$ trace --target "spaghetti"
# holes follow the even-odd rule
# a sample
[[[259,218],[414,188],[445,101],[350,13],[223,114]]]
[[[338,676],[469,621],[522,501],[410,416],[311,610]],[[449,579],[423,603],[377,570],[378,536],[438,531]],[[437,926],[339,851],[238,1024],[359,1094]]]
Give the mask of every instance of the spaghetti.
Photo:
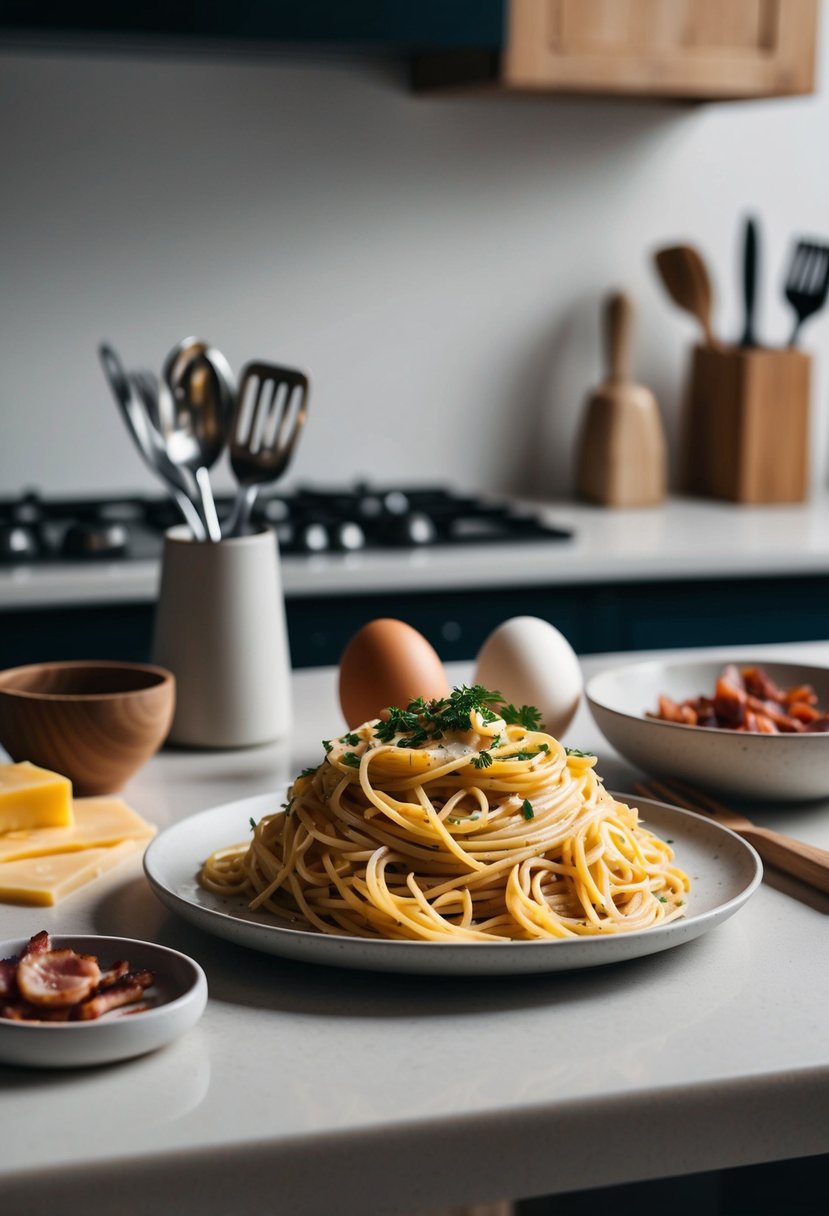
[[[572,938],[644,929],[683,916],[688,877],[672,863],[672,848],[641,825],[636,810],[612,798],[595,773],[595,757],[566,748],[541,729],[537,710],[508,706],[501,695],[477,687],[456,689],[448,699],[427,702],[418,699],[327,743],[324,762],[295,779],[284,808],[254,824],[252,841],[215,851],[203,865],[199,882],[214,894],[245,896],[251,909],[267,910],[283,925],[337,935],[459,942]]]

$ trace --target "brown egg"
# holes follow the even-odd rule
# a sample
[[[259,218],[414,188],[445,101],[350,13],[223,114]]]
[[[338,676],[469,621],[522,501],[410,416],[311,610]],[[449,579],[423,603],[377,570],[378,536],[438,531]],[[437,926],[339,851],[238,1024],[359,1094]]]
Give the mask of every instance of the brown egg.
[[[382,710],[392,705],[404,707],[414,698],[434,699],[448,696],[451,690],[440,658],[427,640],[415,629],[402,621],[390,618],[380,618],[367,623],[349,641],[341,657],[339,673],[339,692],[342,711],[350,729],[379,716]]]

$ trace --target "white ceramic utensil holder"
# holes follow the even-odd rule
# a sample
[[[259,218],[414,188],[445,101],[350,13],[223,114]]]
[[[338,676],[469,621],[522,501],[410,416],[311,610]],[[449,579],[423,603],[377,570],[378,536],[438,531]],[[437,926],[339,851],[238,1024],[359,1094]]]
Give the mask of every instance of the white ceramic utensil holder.
[[[292,727],[290,661],[277,539],[270,529],[216,543],[194,541],[187,527],[176,527],[166,533],[153,650],[154,661],[174,672],[177,682],[176,711],[169,737],[171,743],[209,748],[231,748],[262,744],[284,737]]]

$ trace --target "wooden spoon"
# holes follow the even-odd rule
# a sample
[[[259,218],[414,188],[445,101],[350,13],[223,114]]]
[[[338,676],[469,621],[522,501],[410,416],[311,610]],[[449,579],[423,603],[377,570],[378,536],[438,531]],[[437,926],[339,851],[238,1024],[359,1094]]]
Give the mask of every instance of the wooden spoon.
[[[710,278],[703,259],[695,248],[685,245],[658,250],[654,256],[659,273],[670,296],[678,306],[698,319],[704,332],[706,345],[717,348],[720,344],[714,336],[711,322],[712,300],[713,295]]]

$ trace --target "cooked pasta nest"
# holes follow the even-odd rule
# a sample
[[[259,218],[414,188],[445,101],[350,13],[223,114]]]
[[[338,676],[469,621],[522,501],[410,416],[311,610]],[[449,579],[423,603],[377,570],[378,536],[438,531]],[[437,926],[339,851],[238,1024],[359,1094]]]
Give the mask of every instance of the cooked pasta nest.
[[[457,689],[443,702],[414,701],[327,743],[323,761],[294,780],[286,804],[254,825],[251,840],[218,850],[206,860],[199,876],[202,886],[219,895],[245,897],[251,910],[266,910],[280,925],[338,935],[426,941],[481,942],[570,938],[642,930],[683,916],[689,879],[674,863],[671,847],[644,827],[635,808],[616,800],[605,790],[595,770],[596,756],[570,750],[540,728],[537,711],[506,705],[501,695],[475,687]]]

